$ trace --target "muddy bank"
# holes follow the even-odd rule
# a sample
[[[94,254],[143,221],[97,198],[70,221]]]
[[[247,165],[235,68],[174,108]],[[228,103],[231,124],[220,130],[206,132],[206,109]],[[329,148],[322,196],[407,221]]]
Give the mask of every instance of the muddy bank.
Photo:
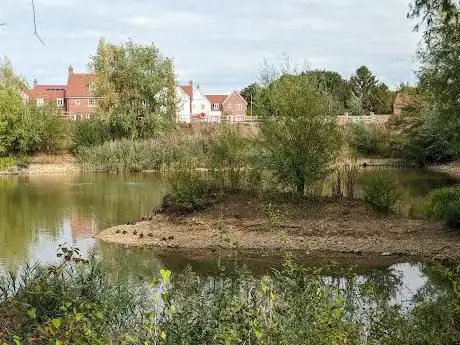
[[[375,254],[385,256],[402,255],[442,259],[446,258],[460,260],[460,232],[451,231],[441,224],[420,220],[410,220],[395,216],[379,216],[358,202],[349,200],[293,203],[287,202],[272,203],[269,217],[267,217],[267,206],[252,197],[231,196],[214,204],[205,210],[187,215],[161,214],[156,216],[150,221],[145,221],[132,225],[123,225],[110,228],[99,233],[96,237],[103,241],[131,246],[146,247],[217,250],[221,248],[249,250],[295,250],[305,252],[330,252],[364,254]]]
[[[77,174],[82,172],[82,168],[78,165],[74,156],[70,154],[48,155],[41,154],[30,157],[30,165],[25,168],[20,168],[16,166],[9,169],[0,171],[0,175],[33,175],[56,174]]]
[[[437,165],[433,165],[427,168],[430,170],[435,172],[439,172],[446,173],[450,175],[455,177],[460,178],[460,162],[453,162],[444,164]]]

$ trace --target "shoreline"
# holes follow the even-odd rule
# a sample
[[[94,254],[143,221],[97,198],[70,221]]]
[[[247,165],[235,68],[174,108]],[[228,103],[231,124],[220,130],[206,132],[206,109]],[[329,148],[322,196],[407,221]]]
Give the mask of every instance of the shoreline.
[[[67,153],[54,155],[40,154],[30,157],[31,163],[27,168],[22,169],[15,167],[5,170],[0,170],[0,176],[21,175],[74,174],[80,174],[86,172],[77,162],[75,156]],[[413,165],[399,159],[369,158],[361,158],[357,160],[356,165],[360,167],[380,167],[397,168],[418,169]],[[428,166],[423,170],[435,172],[444,173],[456,178],[460,178],[460,162],[453,162],[449,163]],[[146,174],[152,170],[145,170]]]
[[[439,223],[422,220],[412,220],[392,215],[383,216],[375,214],[357,201],[347,200],[328,201],[314,204],[306,203],[296,204],[285,202],[276,205],[284,216],[278,224],[270,226],[260,210],[261,204],[253,197],[230,196],[223,200],[219,201],[204,210],[187,215],[161,214],[157,215],[150,221],[144,221],[131,225],[119,225],[101,231],[94,237],[102,241],[135,247],[149,247],[165,249],[190,250],[207,250],[216,251],[220,249],[259,251],[269,250],[278,251],[298,251],[305,254],[314,253],[348,253],[360,255],[401,256],[440,259],[460,260],[460,233],[451,230]]]

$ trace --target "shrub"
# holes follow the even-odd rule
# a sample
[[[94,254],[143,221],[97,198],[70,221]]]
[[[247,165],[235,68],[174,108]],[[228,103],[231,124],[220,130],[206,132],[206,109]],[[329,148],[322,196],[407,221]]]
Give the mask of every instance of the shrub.
[[[180,170],[173,173],[169,176],[169,181],[171,189],[169,194],[164,197],[164,204],[172,211],[187,212],[202,209],[211,203],[210,199],[215,188],[198,172],[187,170]]]
[[[110,136],[108,125],[106,125],[104,121],[96,117],[94,117],[88,120],[74,122],[72,130],[72,134],[74,150],[78,151],[79,147],[90,147],[100,145],[109,140]]]
[[[0,171],[3,170],[7,170],[13,167],[14,165],[14,159],[11,157],[0,157]]]
[[[435,190],[429,194],[427,198],[426,211],[426,217],[433,219],[443,220],[450,226],[458,228],[460,224],[459,220],[460,216],[460,187],[449,187]]]
[[[352,149],[353,149],[355,153],[361,156],[380,156],[384,157],[389,156],[389,152],[387,140],[386,135],[383,130],[383,129],[374,125],[358,124],[352,124],[349,128],[349,133],[348,140]]]
[[[211,140],[205,151],[205,155],[207,158],[208,164],[207,168],[209,168],[214,178],[221,188],[225,189],[236,190],[241,189],[245,183],[245,178],[250,167],[250,152],[251,148],[249,140],[240,134],[237,127],[224,126],[213,140]]]
[[[459,229],[460,227],[460,200],[458,200],[448,204],[445,214],[445,220],[448,226]]]
[[[18,155],[20,156],[16,157],[15,162],[16,166],[17,166],[22,169],[28,168],[31,163],[30,157],[26,155]]]
[[[362,192],[361,195],[361,200],[374,209],[380,212],[388,212],[391,208],[395,206],[401,195],[395,176],[389,172],[381,171],[373,171],[371,174],[365,175],[360,178],[360,183]]]

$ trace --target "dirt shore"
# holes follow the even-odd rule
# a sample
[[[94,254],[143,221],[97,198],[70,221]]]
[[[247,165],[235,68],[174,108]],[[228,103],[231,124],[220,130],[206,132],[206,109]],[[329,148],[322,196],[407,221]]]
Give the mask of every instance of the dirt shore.
[[[57,174],[77,174],[82,172],[81,167],[77,164],[74,156],[70,154],[47,155],[43,154],[30,157],[30,165],[25,169],[14,167],[7,170],[0,171],[0,175],[34,175]]]
[[[220,248],[250,250],[299,250],[305,252],[330,252],[364,254],[376,254],[384,256],[401,255],[445,259],[460,260],[460,232],[451,231],[441,224],[420,220],[410,220],[395,216],[380,216],[356,201],[345,200],[335,201],[329,200],[316,203],[306,202],[299,203],[281,202],[270,206],[272,215],[270,225],[266,214],[267,204],[263,204],[253,197],[231,196],[214,204],[205,210],[187,215],[163,214],[157,215],[150,221],[143,221],[133,225],[116,226],[105,230],[95,236],[100,240],[129,246],[192,249],[216,249]]]

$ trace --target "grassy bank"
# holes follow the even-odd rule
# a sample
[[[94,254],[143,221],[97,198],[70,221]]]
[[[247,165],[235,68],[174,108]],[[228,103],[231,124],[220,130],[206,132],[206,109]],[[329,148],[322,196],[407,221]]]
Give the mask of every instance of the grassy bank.
[[[0,341],[6,344],[114,344],[279,344],[326,344],[454,344],[460,341],[457,286],[460,278],[458,269],[426,264],[421,270],[431,278],[414,296],[409,310],[405,303],[393,298],[403,286],[397,278],[382,282],[378,273],[358,277],[354,271],[345,271],[333,266],[309,268],[303,267],[292,260],[287,260],[282,268],[262,277],[253,275],[240,266],[228,271],[221,270],[211,280],[201,277],[191,271],[175,272],[163,269],[153,278],[149,287],[131,283],[114,281],[103,264],[94,259],[86,262],[72,249],[61,249],[61,263],[51,267],[37,266],[2,278],[0,285]]]

